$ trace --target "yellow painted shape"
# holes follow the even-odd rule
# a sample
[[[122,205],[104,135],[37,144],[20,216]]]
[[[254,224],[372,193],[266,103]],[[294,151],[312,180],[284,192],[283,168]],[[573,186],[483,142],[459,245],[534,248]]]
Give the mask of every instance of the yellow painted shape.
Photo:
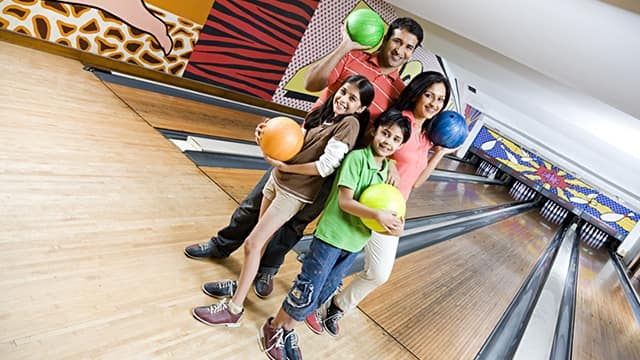
[[[185,0],[181,1],[167,0],[146,0],[145,3],[151,4],[165,10],[178,16],[186,18],[193,21],[198,24],[202,25],[204,24],[215,1],[216,0]]]
[[[536,169],[525,165],[514,163],[510,161],[503,159],[497,158],[495,159],[515,170],[521,173],[530,171],[534,171]]]
[[[315,92],[311,92],[306,90],[304,86],[305,77],[308,70],[311,65],[311,63],[300,68],[286,84],[285,83],[284,89],[288,91],[292,91],[294,92],[306,94],[314,96],[319,97],[321,91]]]
[[[404,79],[408,76],[411,80],[412,79],[417,75],[423,72],[423,66],[421,62],[417,60],[411,60],[403,66],[402,70],[400,74],[401,78]],[[408,80],[407,82],[404,83],[408,83]]]
[[[616,223],[625,230],[629,232],[635,227],[637,223],[632,219],[628,217],[624,217],[624,218],[617,222]]]

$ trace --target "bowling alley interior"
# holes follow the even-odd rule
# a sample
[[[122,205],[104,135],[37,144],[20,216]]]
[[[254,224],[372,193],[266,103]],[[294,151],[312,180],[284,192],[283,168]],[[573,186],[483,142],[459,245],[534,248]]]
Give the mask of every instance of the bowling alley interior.
[[[517,1],[300,0],[296,1],[216,0],[170,1],[166,0],[104,1],[0,0],[0,359],[581,359],[640,359],[640,103],[636,97],[640,77],[640,4],[633,0]],[[273,160],[260,140],[269,118],[289,118],[295,133],[325,100],[336,116],[340,108],[338,75],[357,67],[379,72],[365,77],[375,95],[367,109],[369,125],[410,88],[412,79],[433,71],[447,78],[447,99],[414,137],[430,145],[412,166],[431,171],[398,201],[406,207],[395,252],[388,251],[393,270],[351,310],[341,310],[335,335],[326,323],[333,299],[318,308],[321,332],[302,320],[270,344],[264,329],[291,306],[306,268],[317,257],[316,244],[323,243],[330,210],[311,218],[275,273],[268,276],[273,288],[267,296],[257,290],[258,275],[249,288],[239,322],[220,327],[197,316],[196,308],[208,306],[210,316],[223,307],[236,316],[228,296],[215,298],[204,284],[227,279],[239,280],[251,250],[244,241],[257,222],[267,195],[266,178],[280,191],[279,178],[295,160]],[[366,242],[357,250],[335,247],[351,259],[335,297],[370,273],[374,260]],[[228,254],[193,256],[189,249],[209,250],[233,226],[249,229]],[[436,137],[436,121],[446,113],[459,119],[461,134],[454,145]],[[341,179],[340,157],[325,186],[340,197],[346,188]],[[345,165],[355,152],[380,151],[375,140],[343,151]],[[423,35],[420,43],[415,31],[392,27],[402,17],[419,25]],[[368,223],[336,205],[368,238],[371,234]],[[287,144],[281,129],[270,146],[280,152]],[[389,155],[377,174],[402,163]],[[333,139],[311,163],[327,160]],[[314,128],[300,134],[301,155]],[[376,222],[381,236],[393,230]],[[305,200],[300,214],[319,199]],[[382,90],[377,80],[398,86]],[[248,199],[263,199],[249,209]],[[277,241],[274,235],[259,251]],[[323,86],[311,86],[320,75]]]

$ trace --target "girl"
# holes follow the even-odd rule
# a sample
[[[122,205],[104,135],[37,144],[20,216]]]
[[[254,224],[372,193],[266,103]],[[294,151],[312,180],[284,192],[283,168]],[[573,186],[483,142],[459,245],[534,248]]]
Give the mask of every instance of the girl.
[[[407,201],[412,189],[420,186],[425,182],[445,154],[452,153],[457,150],[434,146],[428,138],[427,129],[430,120],[442,112],[450,97],[450,84],[445,76],[437,72],[429,71],[417,75],[402,92],[393,107],[398,110],[411,121],[412,128],[411,137],[391,158],[396,161],[397,176],[391,182],[399,188]],[[399,237],[373,232],[371,238],[365,247],[365,269],[339,294],[335,296],[328,306],[324,320],[320,320],[321,313],[319,309],[304,320],[313,332],[320,334],[325,328],[331,336],[337,336],[339,331],[338,322],[345,312],[351,310],[373,290],[387,281],[393,268]],[[432,146],[434,153],[429,156]]]
[[[321,106],[308,115],[303,126],[306,132],[302,150],[292,159],[284,163],[265,156],[266,161],[275,168],[263,189],[263,199],[260,209],[260,219],[245,241],[244,252],[244,262],[237,285],[229,280],[205,284],[204,291],[213,295],[206,289],[229,288],[236,290],[230,302],[222,302],[193,309],[192,314],[198,320],[209,325],[238,326],[243,314],[243,305],[252,282],[256,274],[264,246],[276,231],[307,204],[312,203],[324,180],[328,176],[339,166],[346,153],[353,148],[361,128],[365,127],[369,119],[367,107],[374,97],[374,86],[365,78],[359,75],[353,75],[345,80],[339,89]],[[256,129],[258,142],[263,124]]]
[[[376,219],[389,232],[399,236],[403,230],[403,223],[393,211],[372,209],[357,201],[365,189],[374,184],[381,184],[387,179],[388,165],[387,158],[409,139],[411,131],[409,121],[399,110],[385,112],[375,120],[372,129],[372,141],[368,147],[350,152],[346,157],[333,183],[331,193],[317,225],[309,252],[304,258],[302,268],[295,280],[276,316],[268,319],[260,330],[259,335],[261,347],[269,359],[302,359],[301,351],[297,343],[297,336],[294,330],[298,322],[305,319],[308,314],[313,314],[318,306],[330,298],[360,251],[371,237],[371,231],[361,222],[360,218]]]

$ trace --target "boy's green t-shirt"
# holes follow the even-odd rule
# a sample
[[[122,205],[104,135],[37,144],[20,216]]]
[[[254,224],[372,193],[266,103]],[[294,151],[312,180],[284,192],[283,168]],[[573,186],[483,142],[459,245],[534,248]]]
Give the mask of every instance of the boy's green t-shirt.
[[[362,192],[370,185],[384,183],[387,177],[388,163],[386,159],[383,160],[382,169],[378,169],[371,148],[367,148],[351,151],[344,159],[334,181],[331,192],[315,231],[315,236],[325,242],[338,248],[352,252],[358,252],[363,248],[370,237],[372,231],[365,227],[359,218],[343,211],[339,206],[339,186],[344,186],[354,190],[354,199],[358,200]]]

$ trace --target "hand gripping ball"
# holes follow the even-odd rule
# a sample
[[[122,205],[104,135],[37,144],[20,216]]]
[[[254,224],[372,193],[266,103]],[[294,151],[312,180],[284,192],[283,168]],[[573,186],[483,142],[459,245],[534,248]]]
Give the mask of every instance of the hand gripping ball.
[[[269,119],[264,127],[260,136],[260,146],[264,154],[276,160],[285,161],[289,160],[295,156],[302,148],[304,140],[304,135],[301,126],[289,117],[280,116]]]
[[[387,184],[376,184],[370,186],[362,192],[359,201],[362,204],[371,208],[381,210],[381,209],[390,210],[396,212],[398,218],[404,217],[406,212],[406,204],[401,192],[394,186]],[[373,219],[361,218],[361,220],[366,227],[374,231],[382,233],[387,232],[380,223]]]
[[[468,134],[468,126],[463,116],[454,111],[444,111],[430,121],[427,131],[429,138],[434,144],[449,148],[455,148],[461,145],[465,140]]]
[[[351,39],[365,46],[374,47],[380,42],[384,34],[384,22],[378,14],[369,9],[358,9],[349,14],[346,19],[346,23],[347,31]]]

